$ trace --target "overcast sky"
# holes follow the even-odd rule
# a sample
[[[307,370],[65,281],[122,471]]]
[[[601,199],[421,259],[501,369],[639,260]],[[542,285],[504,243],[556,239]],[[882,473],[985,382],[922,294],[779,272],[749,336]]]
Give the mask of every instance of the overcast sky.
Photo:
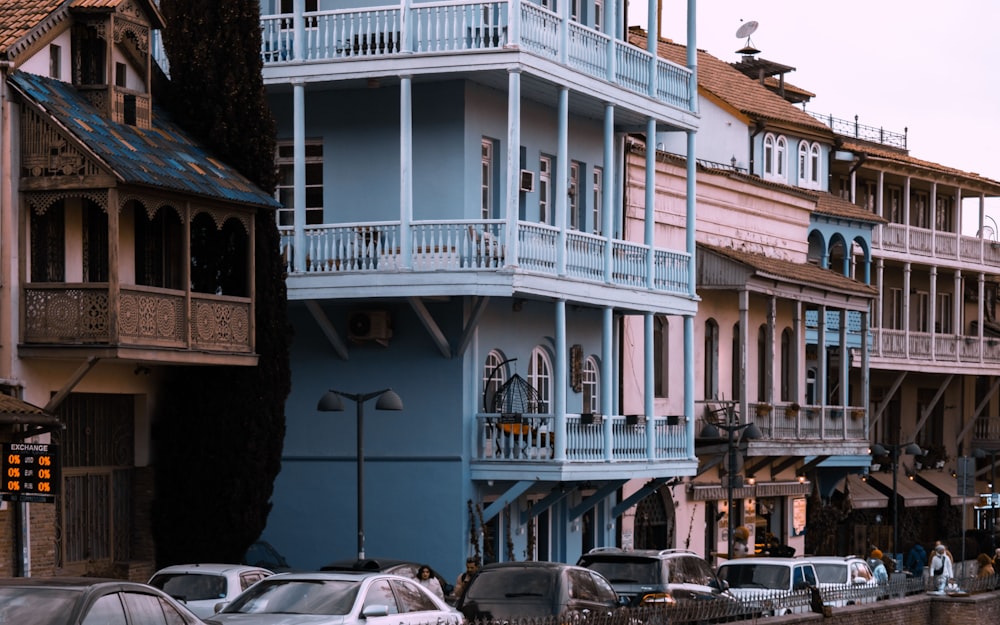
[[[759,25],[749,39],[762,58],[797,68],[785,76],[787,82],[816,94],[806,106],[808,110],[852,121],[857,114],[859,123],[901,133],[908,128],[908,144],[911,156],[1000,180],[1000,0],[841,0],[834,2],[775,0],[702,0],[698,2],[697,47],[729,63],[740,59],[736,51],[748,42],[735,36],[743,22],[756,21]],[[686,44],[686,0],[661,0],[664,8],[660,36]],[[631,1],[629,23],[646,26],[646,2]],[[989,202],[987,212],[1000,222],[1000,202]]]

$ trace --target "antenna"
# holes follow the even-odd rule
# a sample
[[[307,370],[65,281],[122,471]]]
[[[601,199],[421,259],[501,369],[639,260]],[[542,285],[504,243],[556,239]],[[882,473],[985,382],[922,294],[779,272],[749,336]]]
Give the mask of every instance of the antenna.
[[[741,39],[745,37],[746,39],[746,43],[743,47],[735,52],[745,55],[743,56],[751,56],[759,53],[761,51],[754,47],[750,37],[757,29],[759,25],[757,21],[750,20],[741,24],[741,25],[736,32],[736,37]]]

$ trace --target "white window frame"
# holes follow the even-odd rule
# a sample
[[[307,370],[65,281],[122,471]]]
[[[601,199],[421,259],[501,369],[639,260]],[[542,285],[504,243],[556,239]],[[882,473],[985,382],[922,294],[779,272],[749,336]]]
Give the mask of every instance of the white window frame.
[[[806,186],[810,178],[810,174],[809,167],[810,163],[809,158],[809,147],[807,141],[800,141],[798,145],[798,177],[800,186]]]
[[[821,149],[819,144],[815,142],[811,144],[809,157],[810,167],[810,183],[818,188],[820,184],[822,169]]]
[[[775,144],[775,174],[778,178],[783,179],[785,178],[787,159],[787,139],[783,136],[779,135],[776,139]]]
[[[595,30],[602,33],[604,5],[603,0],[594,0],[594,18],[593,22]]]
[[[939,292],[936,294],[935,333],[942,334],[951,334],[953,331],[953,303],[952,294],[947,292]]]
[[[763,174],[765,177],[769,177],[773,175],[774,167],[775,138],[773,134],[767,133],[763,139],[763,165],[764,169]]]
[[[568,197],[567,202],[569,214],[568,228],[574,230],[579,230],[580,226],[579,222],[580,218],[579,211],[580,183],[580,173],[582,166],[579,162],[571,161],[570,165],[569,174]]]
[[[303,166],[307,169],[305,194],[305,225],[324,223],[324,202],[323,143],[321,139],[307,139],[305,143],[305,160]],[[279,172],[278,183],[275,188],[275,199],[282,203],[282,207],[278,209],[277,222],[279,226],[295,226],[294,187],[294,141],[278,141],[276,147],[276,166]],[[318,183],[308,173],[318,165]],[[318,198],[320,205],[310,206],[310,198]],[[283,180],[290,180],[291,184],[282,184]],[[291,171],[291,177],[282,174]],[[284,202],[283,197],[288,201]]]
[[[583,412],[589,412],[593,414],[600,414],[599,392],[600,384],[600,375],[599,366],[596,357],[591,355],[584,361],[582,369],[582,380]]]
[[[536,346],[531,353],[528,370],[528,381],[538,394],[538,401],[534,412],[541,414],[549,414],[552,403],[552,369],[551,360],[546,350],[540,346]]]
[[[494,142],[484,136],[481,143],[481,218],[485,220],[491,219],[493,207],[493,196],[494,190],[493,186],[494,172]]]
[[[502,364],[507,360],[499,350],[494,349],[488,353],[484,362],[482,389],[482,397],[488,396],[492,398],[496,396],[500,389],[508,380],[508,374],[507,367]],[[491,381],[490,376],[493,374],[496,369],[496,373]],[[491,407],[486,405],[483,410],[487,410]],[[487,393],[489,389],[492,389],[492,394]]]
[[[596,236],[602,234],[603,190],[603,168],[594,166],[592,175],[593,185],[592,191],[593,205],[592,211],[593,223],[591,230]]]
[[[554,209],[553,200],[552,169],[553,161],[552,157],[546,156],[541,156],[539,160],[538,192],[539,196],[539,222],[550,225],[553,225],[553,211]]]

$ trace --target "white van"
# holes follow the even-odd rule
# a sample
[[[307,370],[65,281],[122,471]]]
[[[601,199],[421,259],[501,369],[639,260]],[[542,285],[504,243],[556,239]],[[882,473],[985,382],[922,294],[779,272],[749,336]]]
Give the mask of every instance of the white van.
[[[719,579],[727,584],[731,595],[741,601],[750,603],[754,612],[766,615],[777,615],[808,612],[812,610],[812,589],[817,587],[818,579],[813,564],[804,558],[748,557],[721,562],[717,571]]]

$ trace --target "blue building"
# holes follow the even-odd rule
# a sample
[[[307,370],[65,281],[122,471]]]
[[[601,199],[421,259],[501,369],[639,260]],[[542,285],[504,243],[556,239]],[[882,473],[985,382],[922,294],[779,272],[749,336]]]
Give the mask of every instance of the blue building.
[[[678,64],[627,42],[625,4],[610,0],[561,3],[499,0],[342,6],[315,0],[262,1],[264,79],[278,125],[282,246],[288,265],[287,285],[295,333],[283,463],[265,536],[299,568],[360,554],[427,561],[447,574],[459,572],[467,555],[490,560],[574,560],[584,549],[621,542],[621,514],[669,481],[695,472],[693,394],[671,416],[654,411],[653,316],[677,318],[686,338],[669,355],[686,370],[684,390],[693,389],[694,201],[673,216],[692,234],[672,248],[654,245],[654,193],[647,194],[642,228],[625,228],[625,135],[677,135],[693,150],[698,119],[694,56]],[[628,318],[641,319],[645,368],[639,382],[622,384],[623,329]],[[347,411],[340,414],[316,409],[329,389],[337,391]],[[401,411],[377,410],[389,387],[402,402]],[[688,41],[694,41],[696,0],[688,1]],[[642,409],[625,414],[623,396],[640,397]],[[655,153],[649,154],[646,187],[652,189]],[[655,24],[656,2],[646,8]]]

